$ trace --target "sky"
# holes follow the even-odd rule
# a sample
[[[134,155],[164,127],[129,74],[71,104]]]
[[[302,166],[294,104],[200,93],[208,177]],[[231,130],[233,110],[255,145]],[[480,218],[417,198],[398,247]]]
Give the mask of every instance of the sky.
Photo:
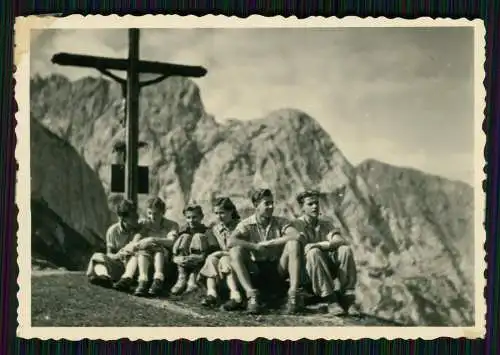
[[[141,29],[140,59],[204,66],[209,71],[205,77],[194,80],[200,88],[205,110],[221,122],[230,118],[245,120],[263,117],[270,112],[282,108],[294,108],[302,110],[318,121],[350,162],[355,165],[366,159],[375,159],[391,164],[416,168],[430,173],[474,184],[474,166],[473,30],[468,28],[308,28],[226,29]],[[126,58],[128,51],[128,32],[122,29],[78,30],[37,30],[31,45],[31,75],[62,74],[73,80],[86,76],[100,76],[99,72],[89,69],[56,66],[50,62],[52,54],[63,52]]]

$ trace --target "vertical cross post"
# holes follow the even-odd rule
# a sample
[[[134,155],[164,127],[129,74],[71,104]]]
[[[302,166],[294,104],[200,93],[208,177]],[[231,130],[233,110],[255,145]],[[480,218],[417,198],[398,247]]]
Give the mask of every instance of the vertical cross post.
[[[139,29],[134,28],[129,30],[129,54],[127,72],[127,122],[126,134],[127,144],[126,164],[125,181],[125,191],[127,198],[137,205],[138,185],[138,148],[139,94],[140,94],[138,65],[139,63]]]
[[[123,179],[122,163],[118,162],[112,169],[118,166],[118,170],[111,170],[116,171],[117,185],[114,192],[125,192],[127,198],[137,205],[139,193],[148,193],[148,170],[138,166],[138,152],[140,147],[139,138],[139,98],[141,88],[150,85],[158,83],[170,76],[193,77],[203,77],[208,72],[205,68],[198,66],[193,66],[147,61],[141,61],[139,54],[139,41],[140,33],[138,28],[128,29],[129,49],[129,55],[127,59],[121,59],[66,53],[57,53],[52,58],[53,63],[65,66],[75,66],[95,69],[119,83],[126,97],[126,148],[115,148],[120,152],[125,153],[125,179]],[[140,82],[139,77],[140,73],[156,74],[160,76],[153,79]],[[127,79],[123,79],[110,72],[110,70],[127,71]],[[141,174],[141,181],[146,181],[146,188],[140,189],[139,178]],[[113,192],[113,182],[111,188]]]

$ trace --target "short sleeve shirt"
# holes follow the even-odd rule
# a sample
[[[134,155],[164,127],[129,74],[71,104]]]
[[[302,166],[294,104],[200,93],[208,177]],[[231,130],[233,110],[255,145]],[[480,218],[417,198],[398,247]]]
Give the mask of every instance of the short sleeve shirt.
[[[237,225],[238,224],[235,224],[228,226],[222,223],[216,223],[211,229],[211,231],[219,248],[224,251],[228,250],[227,245],[227,243],[232,231],[234,230]]]
[[[154,226],[152,222],[148,220],[144,220],[140,222],[141,233],[142,238],[150,237],[159,238],[163,238],[175,240],[179,231],[179,226],[177,222],[168,219],[163,217],[159,225],[160,226]]]
[[[265,228],[259,224],[256,216],[253,215],[241,221],[236,227],[235,232],[240,235],[243,240],[254,243],[276,239],[281,237],[284,231],[289,224],[288,220],[282,217],[272,216],[269,224]],[[269,252],[264,255],[258,255],[254,254],[255,260],[264,259],[275,259],[279,257],[282,251],[282,247],[278,247],[272,248],[268,248]]]
[[[107,248],[111,248],[115,253],[121,249],[132,240],[137,231],[136,229],[128,229],[123,226],[122,223],[118,222],[108,228],[106,235],[106,244]]]
[[[309,224],[304,216],[301,216],[290,223],[289,227],[296,229],[300,235],[300,239],[304,244],[315,243],[325,241],[331,241],[336,234],[340,234],[340,229],[334,226],[331,222],[324,220],[319,220],[315,227]]]

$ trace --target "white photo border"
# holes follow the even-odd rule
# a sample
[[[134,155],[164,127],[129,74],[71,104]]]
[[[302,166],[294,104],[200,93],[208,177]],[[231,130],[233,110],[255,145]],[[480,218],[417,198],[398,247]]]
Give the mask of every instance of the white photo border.
[[[97,15],[88,16],[72,15],[67,17],[33,16],[16,18],[14,60],[16,66],[15,77],[15,98],[18,105],[16,133],[17,143],[15,155],[19,167],[16,182],[16,204],[18,208],[18,232],[17,245],[19,273],[18,278],[18,323],[17,336],[23,338],[82,340],[87,339],[113,340],[127,338],[131,340],[158,340],[195,339],[222,340],[237,339],[249,341],[261,338],[287,340],[312,339],[352,340],[363,339],[435,339],[440,337],[461,338],[484,338],[486,333],[486,301],[484,295],[486,284],[485,272],[486,268],[485,253],[486,232],[484,226],[486,196],[481,185],[486,178],[483,168],[486,163],[484,155],[486,136],[482,129],[484,115],[486,92],[483,82],[485,77],[484,63],[486,58],[485,43],[485,27],[482,20],[450,19],[425,17],[409,20],[399,18],[349,17],[339,18],[311,17],[304,19],[283,16],[267,17],[254,15],[243,19],[235,16],[211,15],[202,16],[152,15],[139,16]],[[268,28],[317,27],[444,27],[462,26],[474,28],[474,139],[475,173],[474,181],[475,213],[475,325],[470,327],[33,327],[31,323],[31,237],[31,224],[30,201],[30,91],[30,48],[32,29],[85,29],[98,28],[102,29],[125,28],[233,28],[264,27]]]

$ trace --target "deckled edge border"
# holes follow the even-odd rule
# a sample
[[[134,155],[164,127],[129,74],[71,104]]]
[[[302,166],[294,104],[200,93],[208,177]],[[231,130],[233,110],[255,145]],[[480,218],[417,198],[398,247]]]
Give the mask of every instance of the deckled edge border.
[[[478,160],[478,150],[483,152],[482,156],[485,160],[481,169],[475,166],[475,203],[479,194],[485,194],[486,177],[484,173],[487,167],[486,152],[486,130],[477,127],[478,114],[483,116],[481,128],[487,120],[486,86],[486,30],[483,19],[462,19],[422,17],[411,19],[381,17],[365,17],[349,16],[340,18],[334,17],[312,16],[302,19],[292,16],[287,17],[281,16],[266,17],[259,15],[253,15],[243,18],[236,16],[214,15],[194,16],[164,15],[122,16],[114,15],[72,15],[63,17],[45,16],[35,16],[17,17],[14,27],[15,100],[18,108],[15,117],[16,148],[15,155],[18,171],[16,182],[17,234],[21,231],[20,217],[24,217],[26,222],[30,222],[29,195],[24,197],[27,201],[20,200],[19,192],[26,186],[30,192],[30,159],[27,159],[23,144],[29,149],[29,119],[22,120],[29,103],[29,66],[30,30],[37,28],[56,28],[63,23],[71,21],[83,22],[102,21],[113,22],[113,26],[92,26],[96,27],[117,28],[137,27],[146,28],[158,28],[166,26],[152,26],[151,22],[155,19],[193,21],[198,25],[188,27],[248,27],[250,21],[252,27],[302,27],[305,22],[313,23],[314,27],[321,25],[328,27],[365,27],[367,22],[376,21],[370,25],[377,25],[382,22],[389,22],[389,28],[399,23],[417,27],[443,22],[453,26],[460,24],[475,25],[475,45],[476,55],[474,60],[475,76],[479,66],[477,55],[479,49],[484,58],[481,68],[482,81],[475,77],[475,94],[481,97],[475,99],[475,132],[482,139],[475,139],[475,159]],[[30,310],[31,283],[30,271],[22,273],[22,255],[26,256],[22,247],[23,242],[17,238],[18,291],[17,296],[18,301],[17,316],[18,325],[17,336],[25,339],[58,340],[114,340],[123,339],[149,341],[154,340],[196,340],[200,339],[215,340],[225,340],[238,339],[248,341],[260,339],[300,340],[304,339],[317,340],[321,339],[350,340],[370,339],[374,340],[413,339],[423,339],[430,340],[442,338],[471,339],[484,338],[486,334],[486,277],[487,267],[485,217],[486,198],[480,198],[481,210],[475,209],[475,228],[479,229],[477,213],[481,215],[483,229],[482,248],[477,248],[478,240],[475,241],[475,280],[482,270],[481,284],[476,285],[476,322],[480,322],[480,328],[448,328],[410,327],[410,333],[416,334],[418,328],[424,328],[437,335],[433,336],[398,336],[402,328],[383,327],[379,337],[355,336],[354,331],[350,336],[332,337],[325,338],[318,330],[324,329],[333,335],[336,331],[357,330],[364,334],[376,327],[317,327],[297,328],[295,337],[291,336],[290,331],[296,328],[254,327],[210,327],[184,328],[178,327],[148,328],[86,328],[82,327],[66,328],[55,327],[51,328],[31,327],[31,313],[26,319],[26,311]],[[177,336],[168,335],[173,329],[190,330],[198,335],[187,334],[183,331]],[[143,336],[133,336],[123,337],[125,330],[143,332]],[[279,330],[286,336],[282,337],[267,337],[273,330]],[[439,333],[439,329],[445,330],[456,329],[460,333],[453,335]],[[23,89],[28,91],[27,101],[18,95]],[[103,338],[102,334],[109,334],[113,329],[117,336]],[[356,21],[356,25],[344,26],[346,21]],[[478,304],[478,293],[482,289],[482,302]],[[235,339],[230,334],[248,333]],[[221,331],[227,331],[229,336],[221,336]],[[85,330],[90,330],[93,335],[85,334]],[[152,328],[158,336],[151,336]],[[63,333],[68,331],[72,334],[68,337]],[[52,334],[43,333],[44,329]],[[28,61],[28,68],[23,68]],[[483,187],[479,190],[478,182]],[[304,333],[311,333],[306,338]],[[219,22],[214,26],[213,21]]]

